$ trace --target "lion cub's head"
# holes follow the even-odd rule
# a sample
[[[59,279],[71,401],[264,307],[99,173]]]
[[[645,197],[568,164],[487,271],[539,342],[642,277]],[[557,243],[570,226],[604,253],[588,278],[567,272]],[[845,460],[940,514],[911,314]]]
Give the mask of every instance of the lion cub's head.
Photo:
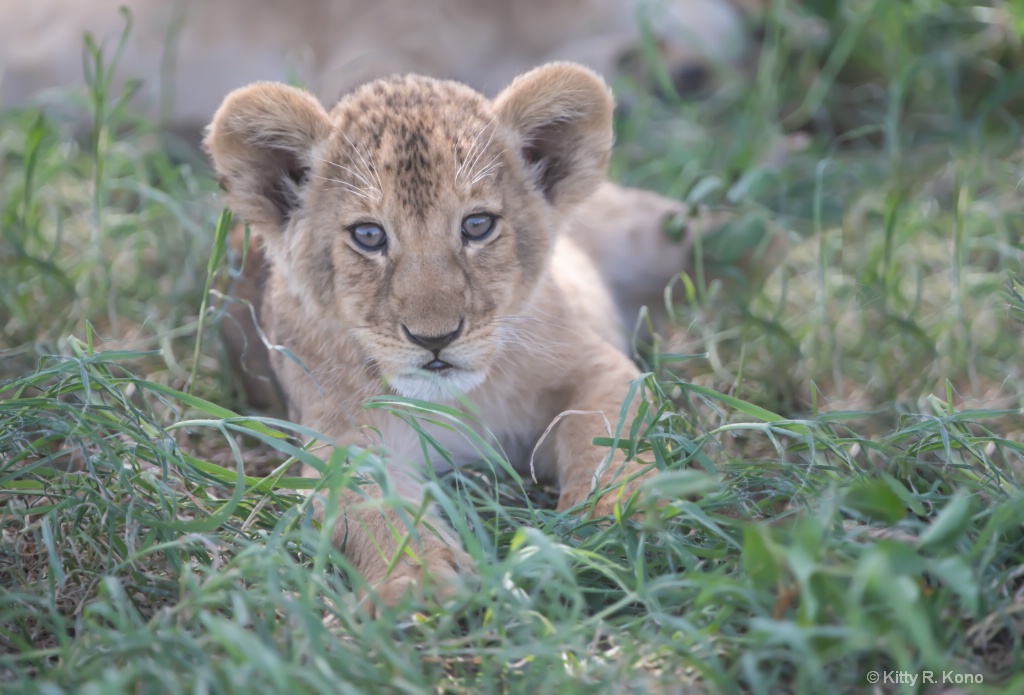
[[[342,332],[355,336],[366,357],[396,392],[412,397],[437,399],[452,390],[467,392],[482,382],[502,345],[514,341],[516,322],[546,269],[555,236],[570,210],[588,196],[604,178],[612,139],[612,97],[600,77],[580,66],[560,62],[521,75],[492,102],[462,84],[413,76],[374,81],[345,97],[328,113],[309,93],[276,83],[258,83],[229,93],[209,127],[205,145],[225,186],[231,207],[262,237],[292,304],[276,293],[274,310],[304,314],[312,329],[329,342]]]

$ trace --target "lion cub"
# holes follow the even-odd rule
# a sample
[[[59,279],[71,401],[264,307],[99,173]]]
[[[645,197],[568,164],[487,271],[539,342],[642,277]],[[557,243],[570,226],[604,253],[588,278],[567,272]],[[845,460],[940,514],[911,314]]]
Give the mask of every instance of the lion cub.
[[[446,403],[466,393],[481,423],[481,432],[493,435],[514,464],[528,470],[535,446],[554,422],[533,459],[538,474],[554,478],[560,487],[559,509],[567,509],[625,478],[630,469],[621,450],[603,467],[610,451],[591,442],[618,419],[638,369],[622,352],[614,304],[589,258],[563,233],[573,214],[604,181],[612,140],[613,98],[600,76],[572,63],[553,63],[521,75],[492,101],[461,84],[414,76],[378,80],[357,89],[328,111],[309,93],[275,83],[258,83],[229,93],[214,117],[204,143],[226,188],[229,204],[262,241],[271,265],[259,317],[271,342],[285,347],[298,361],[274,350],[271,364],[294,421],[330,436],[340,445],[380,446],[397,491],[413,501],[422,499],[421,476],[428,450],[405,421],[383,410],[362,408],[369,397],[385,393]],[[397,515],[365,503],[382,492],[369,484],[345,496],[334,539],[387,603],[394,603],[427,573],[443,593],[472,564],[444,523],[430,516],[414,532],[407,559],[387,573],[405,528]],[[438,429],[431,432],[457,463],[480,457],[460,434]],[[597,514],[610,512],[619,493],[615,488],[596,504]]]

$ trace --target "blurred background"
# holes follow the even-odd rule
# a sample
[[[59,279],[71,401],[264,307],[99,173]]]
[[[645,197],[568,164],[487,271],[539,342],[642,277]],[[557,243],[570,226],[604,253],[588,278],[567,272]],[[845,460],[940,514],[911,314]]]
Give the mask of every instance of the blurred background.
[[[138,80],[132,105],[166,126],[188,132],[203,127],[227,91],[256,80],[286,81],[303,85],[329,104],[360,83],[389,74],[412,72],[461,81],[491,96],[522,71],[554,59],[583,62],[612,80],[625,74],[637,78],[647,87],[691,97],[702,94],[748,63],[754,54],[751,27],[760,21],[758,0],[580,0],[504,2],[500,0],[378,0],[300,0],[288,3],[257,0],[41,0],[29,4],[7,0],[0,4],[0,101],[9,106],[60,101],[62,89],[84,86],[82,38],[87,32],[97,42],[119,52],[122,67],[114,86],[120,89],[128,79]],[[126,34],[126,16],[132,27]]]

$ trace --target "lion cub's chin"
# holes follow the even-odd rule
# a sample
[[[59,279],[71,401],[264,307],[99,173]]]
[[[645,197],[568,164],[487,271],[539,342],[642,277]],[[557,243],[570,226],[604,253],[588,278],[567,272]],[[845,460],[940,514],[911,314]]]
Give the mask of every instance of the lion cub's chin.
[[[457,368],[451,368],[440,374],[433,374],[426,372],[418,372],[394,376],[387,381],[391,391],[398,395],[413,399],[437,402],[451,401],[459,396],[468,394],[482,384],[486,378],[484,373]]]

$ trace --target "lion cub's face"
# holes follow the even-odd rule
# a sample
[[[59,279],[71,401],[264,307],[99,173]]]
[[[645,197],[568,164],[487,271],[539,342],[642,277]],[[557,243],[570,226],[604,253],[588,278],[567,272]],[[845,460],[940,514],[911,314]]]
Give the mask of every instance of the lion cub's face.
[[[355,337],[367,359],[396,393],[435,401],[456,392],[468,392],[483,382],[498,353],[515,347],[516,315],[522,311],[546,268],[555,233],[570,209],[590,194],[604,176],[611,139],[611,97],[598,76],[572,64],[553,64],[521,76],[493,102],[462,85],[417,77],[394,78],[368,84],[342,100],[329,114],[308,93],[264,82],[230,93],[213,121],[206,143],[235,210],[262,235],[298,306],[328,342],[337,329]]]

